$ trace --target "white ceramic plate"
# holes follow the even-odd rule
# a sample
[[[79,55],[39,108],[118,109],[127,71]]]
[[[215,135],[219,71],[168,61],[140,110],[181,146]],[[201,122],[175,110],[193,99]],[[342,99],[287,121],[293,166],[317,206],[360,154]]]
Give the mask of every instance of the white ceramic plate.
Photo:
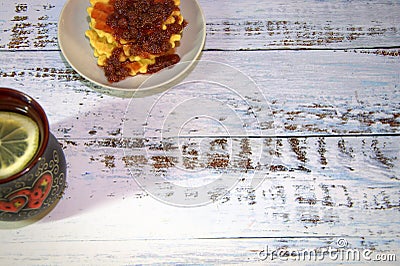
[[[122,81],[115,83],[108,82],[105,76],[103,69],[97,65],[97,61],[93,54],[93,50],[88,39],[85,35],[85,31],[89,28],[89,23],[90,19],[86,10],[90,5],[89,0],[85,1],[81,0],[68,0],[64,6],[60,15],[58,27],[58,39],[61,50],[65,58],[72,67],[82,76],[96,84],[106,88],[126,91],[130,91],[138,89],[143,90],[152,89],[169,83],[176,79],[189,69],[192,64],[178,64],[174,66],[160,71],[151,75],[138,75],[133,77],[129,77]],[[176,52],[180,57],[182,62],[194,62],[200,54],[205,42],[205,21],[203,13],[199,5],[196,0],[182,0],[180,6],[181,12],[184,18],[188,23],[184,30],[180,46],[177,48]],[[143,82],[149,79],[146,83]]]

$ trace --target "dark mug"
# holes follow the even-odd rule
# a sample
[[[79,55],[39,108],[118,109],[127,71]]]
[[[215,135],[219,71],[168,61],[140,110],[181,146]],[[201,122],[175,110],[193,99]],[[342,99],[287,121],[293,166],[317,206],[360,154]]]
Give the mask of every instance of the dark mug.
[[[35,122],[39,131],[39,137],[35,154],[27,162],[21,171],[9,175],[0,176],[0,220],[5,221],[18,221],[37,217],[49,211],[54,207],[61,197],[66,186],[66,163],[64,154],[60,145],[55,137],[50,133],[48,119],[42,107],[31,97],[19,91],[7,88],[0,88],[0,112],[12,112],[27,116]],[[0,138],[0,149],[2,144]]]

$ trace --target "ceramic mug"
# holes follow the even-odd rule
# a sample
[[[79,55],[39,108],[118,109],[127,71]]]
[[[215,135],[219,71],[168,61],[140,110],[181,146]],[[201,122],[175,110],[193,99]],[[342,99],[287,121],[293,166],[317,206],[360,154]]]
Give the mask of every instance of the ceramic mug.
[[[38,124],[39,132],[39,144],[35,154],[31,159],[24,169],[17,173],[0,179],[0,220],[5,221],[16,221],[28,219],[36,217],[50,210],[58,201],[62,196],[66,183],[66,163],[64,154],[60,145],[56,138],[50,133],[48,119],[42,107],[31,97],[17,90],[6,88],[0,88],[0,111],[11,112],[15,112],[29,117]]]

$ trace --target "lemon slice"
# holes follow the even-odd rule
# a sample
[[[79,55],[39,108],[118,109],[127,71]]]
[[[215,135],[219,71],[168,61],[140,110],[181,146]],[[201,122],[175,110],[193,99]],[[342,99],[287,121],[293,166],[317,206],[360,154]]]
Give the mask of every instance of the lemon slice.
[[[14,112],[0,111],[0,179],[3,179],[13,175],[23,170],[35,154],[39,144],[39,129],[37,123],[27,116],[19,114]]]

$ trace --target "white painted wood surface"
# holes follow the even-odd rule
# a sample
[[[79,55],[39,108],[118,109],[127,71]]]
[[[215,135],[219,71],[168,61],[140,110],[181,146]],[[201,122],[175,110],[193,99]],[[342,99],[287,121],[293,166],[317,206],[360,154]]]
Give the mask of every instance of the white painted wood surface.
[[[395,264],[400,258],[399,220],[400,196],[400,70],[400,1],[200,1],[207,20],[207,39],[201,59],[227,65],[239,70],[256,84],[260,94],[243,95],[246,101],[217,87],[204,93],[195,86],[180,87],[167,91],[157,91],[131,99],[129,94],[117,95],[96,86],[80,77],[63,59],[57,43],[57,19],[65,1],[0,1],[0,68],[1,86],[15,88],[34,96],[47,112],[53,133],[63,146],[68,163],[68,186],[64,196],[54,210],[40,220],[21,223],[0,223],[0,265],[121,265],[144,264],[275,264],[310,263]],[[173,197],[175,191],[171,184],[197,185],[206,183],[222,173],[226,180],[238,181],[229,190],[218,188],[206,190],[210,203],[195,207],[174,206],[161,201]],[[194,119],[180,134],[173,134],[186,114],[203,115],[202,111],[185,104],[172,113],[169,108],[175,103],[191,98],[229,108],[247,123],[237,123],[223,111],[206,106],[216,120]],[[353,252],[372,252],[359,260],[322,256],[325,249],[339,247],[337,242],[344,239],[349,244],[337,254]],[[165,178],[153,195],[142,189],[136,180]],[[150,120],[145,112],[126,117],[127,106],[146,111],[149,106],[155,106]],[[265,179],[260,186],[251,187],[254,173]],[[133,123],[132,138],[127,138],[125,129],[128,122]],[[202,75],[194,70],[181,84]],[[196,195],[188,192],[181,200],[191,202]],[[215,120],[225,124],[230,131],[224,131],[214,124]],[[230,77],[221,72],[221,81],[229,82]],[[311,258],[300,258],[305,251],[311,253]],[[246,135],[230,134],[243,132],[243,128],[248,130]]]

